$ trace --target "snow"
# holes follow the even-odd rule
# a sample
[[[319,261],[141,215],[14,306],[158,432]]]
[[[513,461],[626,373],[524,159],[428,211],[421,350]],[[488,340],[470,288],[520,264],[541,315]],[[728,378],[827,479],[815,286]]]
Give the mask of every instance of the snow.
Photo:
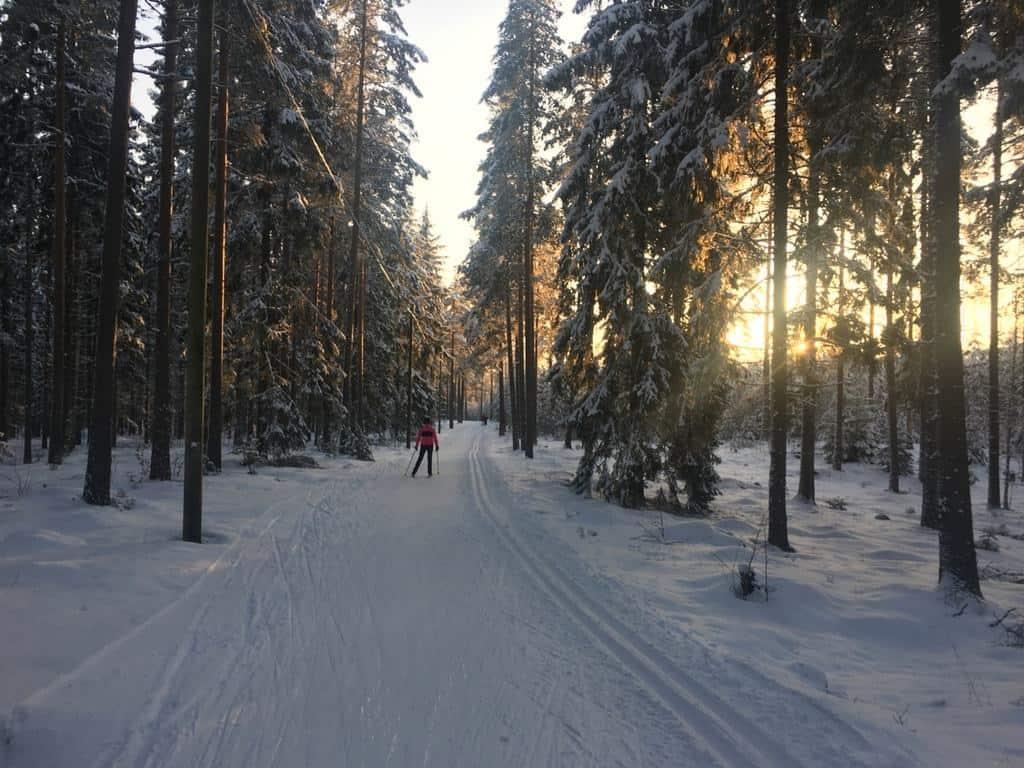
[[[79,502],[85,451],[78,451],[62,468],[0,466],[0,737],[0,766],[547,766],[554,765],[793,766],[1016,765],[1024,761],[1024,679],[1021,650],[1008,647],[992,618],[1021,603],[1020,585],[988,579],[981,606],[946,605],[935,586],[937,539],[905,512],[917,499],[887,494],[879,470],[852,466],[841,474],[821,469],[819,499],[843,497],[847,509],[791,508],[790,533],[796,555],[768,554],[768,602],[760,590],[744,602],[731,592],[735,562],[745,562],[766,508],[766,449],[752,448],[723,455],[724,492],[711,519],[666,518],[662,537],[659,515],[574,496],[564,484],[580,454],[543,441],[532,464],[513,452],[493,428],[467,423],[443,432],[438,476],[405,479],[406,451],[378,445],[373,463],[319,457],[321,469],[260,468],[255,476],[229,455],[222,475],[205,478],[204,545],[180,543],[181,482],[145,482],[144,450],[127,442],[116,449],[114,507],[92,508]],[[985,572],[1024,572],[1024,542],[998,534],[999,552],[979,552]],[[1023,531],[1020,513],[990,513],[977,504],[975,524]],[[754,561],[762,581],[762,551]]]
[[[772,720],[774,704],[754,704],[760,688],[775,685],[801,692],[842,722],[858,727],[881,753],[867,763],[942,766],[1024,764],[1024,669],[1021,649],[1008,646],[1003,630],[988,626],[1011,607],[1024,613],[1024,587],[1007,580],[984,580],[985,604],[948,606],[936,587],[938,535],[919,526],[917,481],[902,478],[913,493],[894,495],[885,490],[886,476],[877,467],[850,465],[836,473],[818,456],[818,508],[790,503],[789,536],[798,553],[789,556],[772,549],[768,559],[768,602],[760,590],[746,602],[732,596],[736,564],[748,562],[753,539],[763,541],[767,498],[767,447],[723,451],[723,492],[710,519],[663,517],[655,511],[626,511],[596,500],[579,499],[558,503],[558,514],[540,516],[546,532],[573,550],[580,583],[606,581],[609,591],[629,592],[636,611],[634,622],[657,635],[659,647],[680,648],[692,643],[711,655],[717,687],[742,691],[762,721]],[[988,511],[984,504],[984,474],[974,486],[975,525],[977,530],[1006,528],[997,538],[1000,552],[978,551],[982,573],[1024,577],[1024,520],[1019,512]],[[518,461],[505,465],[513,494],[531,497],[523,504],[548,509],[565,490],[554,478],[568,475],[580,453],[552,446],[539,449],[538,457],[561,468],[543,488]],[[792,457],[788,463],[790,489],[795,489],[799,461]],[[763,583],[763,549],[759,548],[753,566]],[[812,758],[807,764],[852,764],[847,756],[834,763]],[[771,734],[788,731],[785,720],[770,726]],[[832,509],[825,500],[845,501],[846,510]]]

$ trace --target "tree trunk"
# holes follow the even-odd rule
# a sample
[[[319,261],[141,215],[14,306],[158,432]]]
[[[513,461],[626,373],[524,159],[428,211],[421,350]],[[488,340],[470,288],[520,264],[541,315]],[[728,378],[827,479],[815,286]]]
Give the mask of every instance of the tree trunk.
[[[262,447],[265,431],[265,411],[261,406],[261,397],[269,388],[266,360],[269,355],[268,329],[269,321],[264,312],[264,319],[256,335],[257,340],[253,365],[253,389],[250,393],[249,401],[253,411],[251,419],[253,426],[257,446]],[[263,201],[265,206],[261,232],[260,261],[260,295],[265,296],[270,281],[272,246],[272,222],[271,189],[268,181],[264,186]]]
[[[833,449],[831,460],[832,468],[836,471],[842,471],[844,444],[845,350],[840,348],[836,361],[836,398]],[[845,286],[844,282],[845,268],[845,230],[841,228],[839,234],[838,299],[837,315],[840,319],[845,317]]]
[[[526,457],[532,459],[537,438],[537,364],[535,322],[533,228],[534,206],[533,155],[535,109],[534,82],[536,78],[535,65],[535,43],[531,27],[529,58],[529,113],[527,117],[527,142],[526,179],[527,191],[524,230],[524,261],[523,265],[525,345],[525,425],[524,436]]]
[[[776,92],[774,122],[774,279],[772,379],[772,423],[770,447],[769,506],[769,522],[768,543],[790,552],[786,506],[786,447],[788,426],[787,403],[787,335],[785,294],[787,229],[789,194],[787,181],[789,150],[787,95],[789,47],[789,0],[777,0],[775,26],[775,86]]]
[[[436,365],[435,377],[436,387],[436,418],[437,430],[439,434],[442,432],[443,426],[442,406],[443,394],[443,358],[439,358]]]
[[[772,230],[773,210],[769,215],[768,225],[769,229],[768,241],[766,251],[766,272],[765,295],[764,329],[763,372],[763,435],[766,440],[770,438],[772,418],[771,393],[771,348],[772,335],[771,330],[772,308],[773,258],[773,234]]]
[[[9,356],[8,339],[10,334],[9,325],[9,301],[11,272],[9,260],[5,259],[0,268],[2,272],[2,283],[0,283],[0,434],[6,438],[9,434],[10,360]]]
[[[414,318],[411,310],[408,319],[408,336],[407,340],[408,344],[407,355],[407,398],[406,421],[406,449],[411,449],[411,438],[413,427],[412,393],[413,375],[413,324]]]
[[[499,360],[498,381],[499,413],[499,417],[498,432],[499,436],[504,436],[506,432],[505,390],[504,381],[504,361]]]
[[[167,42],[164,52],[164,78],[162,82],[159,223],[155,357],[155,390],[154,394],[150,480],[171,480],[170,446],[171,438],[170,343],[170,297],[174,163],[175,143],[174,111],[176,98],[177,40],[178,31],[177,0],[165,0],[163,38]]]
[[[465,377],[464,373],[460,372],[457,381],[458,418],[457,419],[460,424],[464,422],[466,413],[465,404],[466,400],[465,383]]]
[[[223,29],[220,34],[219,73],[219,96],[216,131],[215,183],[213,272],[210,293],[212,299],[211,324],[209,417],[206,454],[211,464],[219,471],[222,467],[223,422],[223,368],[224,346],[225,286],[227,234],[228,161],[227,138],[229,114],[229,32]]]
[[[991,221],[989,251],[990,269],[990,314],[988,426],[989,434],[988,489],[987,503],[989,508],[1000,507],[999,458],[1000,407],[999,360],[999,277],[1001,193],[1002,135],[1002,114],[1000,109],[1001,89],[997,80],[993,144],[993,181],[990,199],[990,209]]]
[[[888,438],[888,456],[889,468],[888,474],[889,492],[899,493],[899,452],[898,417],[896,390],[896,368],[895,329],[893,318],[893,271],[890,265],[886,272],[886,306],[885,361]]]
[[[1016,412],[1017,404],[1016,400],[1017,382],[1016,364],[1018,340],[1017,316],[1015,314],[1011,352],[1011,361],[1010,365],[1011,379],[1007,409],[1008,422],[1005,431],[1005,464],[1002,507],[1006,510],[1010,509],[1009,489],[1010,483],[1010,460],[1013,436],[1016,430]]]
[[[210,186],[209,182],[214,8],[214,0],[199,0],[196,96],[193,134],[195,138],[193,167],[191,221],[188,332],[188,358],[186,404],[183,528],[183,540],[201,544],[202,528],[202,505],[204,406],[206,296],[208,269],[209,225],[208,216]]]
[[[921,513],[920,523],[924,527],[939,529],[939,516],[937,458],[937,430],[935,348],[935,329],[934,325],[935,307],[934,246],[933,233],[934,205],[933,126],[928,118],[923,133],[921,153],[922,157],[921,208],[921,256],[919,270],[921,281],[920,332],[919,336],[920,362],[919,382],[921,434],[919,450],[919,477],[922,488]],[[928,75],[934,86],[934,67]]]
[[[70,275],[68,297],[68,316],[71,320],[67,325],[69,356],[71,364],[68,368],[67,403],[71,434],[70,446],[75,447],[81,445],[83,425],[81,409],[82,398],[80,394],[82,383],[81,365],[84,342],[83,329],[80,307],[82,290],[76,295],[75,286],[80,285],[82,272],[80,251],[78,247],[79,207],[78,198],[72,194],[70,207],[71,217],[69,236],[68,270]]]
[[[66,130],[65,109],[66,80],[65,76],[66,40],[67,35],[66,22],[62,17],[59,25],[57,43],[57,59],[54,185],[55,189],[53,258],[53,353],[51,397],[49,463],[53,465],[62,463],[65,447],[64,404],[65,365],[65,278],[67,203],[66,185],[65,134]]]
[[[36,415],[36,423],[40,436],[40,448],[48,454],[50,409],[51,397],[50,387],[51,381],[47,374],[47,356],[44,348],[38,362],[40,371],[41,391],[41,400],[39,409]],[[52,341],[51,316],[50,307],[44,306],[41,308],[42,320],[42,338],[47,342]],[[52,273],[47,263],[42,289],[52,289]],[[39,252],[44,252],[44,237],[40,228],[40,245]]]
[[[517,293],[516,334],[516,368],[517,382],[516,389],[518,397],[517,410],[519,420],[520,448],[526,452],[528,443],[526,428],[527,417],[526,412],[526,362],[524,323],[524,290],[523,281],[520,280]]]
[[[453,430],[455,418],[455,385],[454,372],[455,350],[455,334],[453,325],[451,332],[451,353],[449,365],[449,378],[448,405],[449,428]]]
[[[33,372],[32,368],[34,337],[33,304],[32,299],[33,291],[34,253],[32,239],[32,223],[29,215],[34,207],[34,201],[30,199],[29,207],[25,217],[25,268],[23,278],[24,372],[24,402],[23,463],[28,464],[33,462],[32,449],[33,423],[32,394]]]
[[[512,432],[513,451],[518,450],[519,446],[518,409],[518,396],[516,388],[512,324],[511,317],[511,302],[510,289],[506,287],[505,294],[506,344],[507,367],[509,382],[510,406],[510,420]]]
[[[816,309],[819,253],[821,236],[819,224],[820,171],[818,155],[820,151],[821,142],[817,129],[812,127],[809,147],[810,151],[807,210],[808,219],[807,224],[804,327],[805,343],[803,369],[800,471],[797,496],[800,500],[813,504],[815,500],[815,454],[817,431],[816,329],[817,321]],[[811,54],[813,58],[820,58],[820,44],[815,36]],[[816,56],[814,48],[818,49]]]
[[[868,400],[873,402],[875,395],[875,380],[877,372],[877,362],[875,342],[875,303],[874,299],[875,285],[873,273],[873,269],[869,269],[871,283],[869,291],[868,306],[869,311],[868,332],[868,347],[870,354],[868,361],[868,371],[867,394]]]
[[[112,434],[114,414],[114,376],[116,357],[116,323],[119,300],[121,251],[126,179],[129,123],[130,94],[134,60],[137,0],[121,0],[118,27],[118,45],[115,84],[111,115],[109,159],[100,292],[98,313],[92,413],[85,483],[82,498],[86,503],[104,505],[110,504]]]
[[[356,121],[356,137],[353,172],[352,220],[349,258],[350,266],[350,282],[353,288],[350,298],[350,306],[352,317],[349,348],[350,404],[350,420],[353,429],[362,429],[362,397],[363,362],[361,330],[363,326],[361,312],[364,302],[365,285],[359,247],[360,227],[362,170],[364,129],[366,62],[367,58],[368,16],[367,0],[362,0],[360,20],[360,43],[357,88]]]
[[[936,172],[935,180],[934,215],[935,268],[934,273],[936,307],[943,308],[935,314],[935,358],[937,373],[938,447],[938,479],[940,516],[939,579],[950,593],[962,590],[981,596],[976,557],[969,480],[960,320],[959,192],[961,165],[961,119],[957,94],[954,88],[941,89],[933,96],[935,104]],[[961,13],[959,0],[932,0],[938,27],[939,78],[945,78],[961,48]]]

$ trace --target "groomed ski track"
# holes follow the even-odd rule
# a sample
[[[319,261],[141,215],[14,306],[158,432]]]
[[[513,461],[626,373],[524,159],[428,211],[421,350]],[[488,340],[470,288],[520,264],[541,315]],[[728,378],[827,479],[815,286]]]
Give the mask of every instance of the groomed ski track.
[[[10,742],[0,755],[10,766],[163,766],[237,768],[268,766],[808,766],[913,765],[903,753],[897,762],[881,762],[869,738],[834,715],[822,702],[722,659],[692,640],[673,643],[658,626],[645,626],[626,589],[584,568],[565,547],[543,533],[534,506],[557,513],[561,488],[552,482],[526,506],[511,496],[495,456],[509,447],[490,430],[468,423],[442,433],[441,473],[433,478],[402,478],[406,455],[325,475],[302,495],[269,508],[182,595],[21,703],[8,723]]]

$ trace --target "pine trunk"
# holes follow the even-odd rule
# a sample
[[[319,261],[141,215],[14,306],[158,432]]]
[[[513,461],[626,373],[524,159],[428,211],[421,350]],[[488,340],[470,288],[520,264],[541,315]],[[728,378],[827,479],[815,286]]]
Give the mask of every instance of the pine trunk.
[[[67,326],[71,364],[68,371],[69,379],[67,400],[71,434],[70,444],[73,448],[81,445],[84,419],[82,415],[81,404],[83,399],[80,393],[82,382],[82,350],[84,345],[83,326],[80,309],[81,301],[74,293],[75,286],[80,285],[82,271],[81,264],[81,257],[78,247],[78,199],[72,194],[71,201],[71,221],[69,243],[69,266],[68,316],[70,320]]]
[[[990,271],[990,312],[988,428],[989,432],[988,491],[987,503],[989,508],[998,508],[1000,504],[999,459],[1000,405],[999,358],[999,286],[1001,190],[1002,138],[1002,114],[1000,109],[1001,89],[997,80],[996,97],[997,108],[994,123],[993,150],[993,181],[990,199],[990,236],[989,249]]]
[[[406,429],[406,449],[411,449],[411,438],[413,430],[412,395],[413,373],[413,323],[414,319],[413,314],[410,310],[408,320],[407,378]]]
[[[868,370],[867,397],[869,401],[873,401],[875,397],[875,381],[877,373],[877,363],[875,339],[875,313],[876,309],[875,305],[874,294],[876,288],[872,269],[871,282],[869,291],[868,306],[869,311],[868,330],[868,347],[870,351],[870,356],[868,362]]]
[[[121,0],[118,27],[117,62],[111,120],[108,174],[100,290],[89,446],[83,500],[90,504],[106,505],[110,503],[111,457],[113,438],[115,368],[116,356],[116,323],[119,300],[122,223],[124,217],[129,123],[130,94],[134,60],[137,0]]]
[[[1008,421],[1005,431],[1005,444],[1004,459],[1005,463],[1003,479],[1003,494],[1002,505],[1003,509],[1010,510],[1009,490],[1010,484],[1010,460],[1013,436],[1016,430],[1017,384],[1017,370],[1016,366],[1018,339],[1017,317],[1015,316],[1012,341],[1010,370],[1011,378],[1007,408]]]
[[[817,157],[822,143],[813,130],[810,145],[811,154],[808,185],[805,293],[804,324],[804,340],[805,346],[803,368],[801,442],[800,470],[797,495],[800,500],[813,504],[815,500],[815,453],[817,433],[817,405],[816,350],[818,255],[821,238],[819,224],[820,169]]]
[[[62,463],[65,449],[64,402],[65,367],[65,312],[66,308],[65,285],[66,234],[67,213],[65,141],[66,126],[65,107],[66,22],[63,18],[59,25],[57,43],[57,59],[54,186],[55,190],[53,255],[53,353],[51,397],[49,463],[53,465]]]
[[[23,385],[24,401],[23,440],[23,464],[29,464],[33,462],[32,447],[32,439],[34,430],[32,400],[34,327],[32,298],[34,277],[34,252],[32,240],[32,224],[27,211],[24,222],[26,228],[24,241],[25,255],[25,266],[23,278],[24,377]],[[34,204],[30,203],[28,211],[32,210]]]
[[[980,597],[981,593],[976,558],[970,490],[965,415],[963,359],[961,345],[960,300],[959,197],[961,165],[961,119],[956,89],[945,88],[934,95],[936,155],[934,237],[935,252],[934,277],[936,306],[943,309],[935,314],[935,361],[937,372],[938,449],[937,464],[940,518],[939,579],[950,593],[965,590]],[[940,82],[949,73],[954,58],[961,53],[961,13],[959,0],[933,0],[938,32],[939,72]]]
[[[535,322],[533,225],[534,209],[533,154],[535,109],[534,82],[536,78],[535,67],[535,43],[531,31],[529,58],[529,106],[527,138],[526,179],[527,190],[524,233],[524,291],[525,359],[525,425],[524,436],[526,457],[532,459],[537,438],[537,364]]]
[[[896,385],[896,365],[895,332],[893,317],[893,269],[889,267],[886,273],[886,316],[885,363],[888,439],[888,486],[890,492],[899,493],[900,489],[899,480],[899,452],[898,417]]]
[[[8,415],[9,411],[10,363],[8,341],[10,335],[9,322],[9,300],[11,272],[9,260],[5,259],[0,268],[0,309],[0,434],[6,437],[9,433],[9,426]]]
[[[171,480],[170,450],[171,434],[170,349],[170,296],[174,163],[175,141],[174,115],[176,98],[177,40],[178,31],[177,0],[165,0],[163,37],[167,42],[164,53],[164,79],[162,83],[161,124],[161,146],[157,288],[155,361],[155,387],[153,413],[150,480]]]
[[[843,466],[845,403],[845,349],[839,349],[836,359],[836,393],[835,420],[831,464],[834,471],[842,471]],[[840,229],[839,238],[838,297],[837,317],[844,318],[845,306],[845,231]]]
[[[919,384],[921,433],[920,437],[918,474],[922,489],[920,524],[925,528],[939,529],[939,517],[937,459],[937,424],[935,368],[935,330],[934,326],[935,306],[934,247],[932,236],[934,213],[933,127],[929,119],[923,132],[922,149],[921,215],[921,254],[919,270],[921,277],[920,326],[919,342],[920,356]]]
[[[214,11],[214,0],[199,0],[196,96],[193,134],[195,138],[193,164],[190,257],[186,404],[183,527],[183,540],[201,544],[202,528],[202,505],[204,410],[204,380],[206,356],[206,293],[208,269],[209,226],[208,215],[210,186],[209,182]]]
[[[516,389],[518,397],[517,412],[519,417],[518,423],[520,438],[520,447],[523,451],[527,450],[528,441],[526,431],[526,363],[524,323],[524,288],[522,279],[518,286],[516,322],[516,370],[517,382]]]
[[[229,36],[227,30],[221,30],[220,37],[219,70],[219,95],[216,130],[215,186],[213,271],[210,292],[212,301],[211,323],[209,421],[207,436],[207,458],[216,470],[221,471],[224,415],[223,408],[223,383],[225,288],[227,229],[228,161],[227,139],[229,111]]]
[[[443,426],[442,399],[443,401],[443,375],[442,360],[440,357],[436,366],[435,376],[436,390],[436,411],[435,415],[436,419],[437,430],[439,434],[442,432]]]
[[[510,417],[512,436],[513,450],[518,450],[519,446],[518,409],[518,403],[515,376],[515,371],[512,322],[511,317],[511,302],[510,289],[506,288],[505,294],[506,344],[507,366],[509,381],[510,407]]]
[[[499,360],[498,381],[499,413],[498,435],[503,437],[506,433],[505,389],[504,382],[504,362]]]
[[[449,364],[449,377],[448,400],[447,406],[449,422],[449,428],[453,430],[455,419],[455,385],[454,372],[455,350],[455,333],[453,327],[451,331],[451,354]]]
[[[789,0],[777,0],[775,26],[775,86],[773,203],[774,207],[774,278],[772,380],[772,421],[770,447],[769,506],[769,523],[768,542],[786,551],[790,550],[786,504],[786,447],[788,427],[787,400],[787,333],[785,291],[789,191],[787,182],[789,150],[787,95],[790,23],[789,16]]]
[[[765,295],[764,328],[763,373],[763,435],[766,440],[770,439],[772,419],[771,390],[771,349],[772,335],[771,330],[772,316],[773,250],[772,213],[769,214],[769,231],[766,252],[766,272]]]
[[[365,288],[363,276],[364,272],[359,250],[363,151],[368,24],[367,0],[362,0],[360,20],[360,41],[357,88],[356,121],[356,139],[353,170],[352,221],[349,258],[350,268],[350,282],[353,288],[350,297],[350,308],[352,319],[349,341],[349,360],[348,371],[350,378],[349,396],[350,420],[352,429],[362,429],[362,399],[360,395],[363,385],[363,343],[361,332],[363,327],[362,314]]]

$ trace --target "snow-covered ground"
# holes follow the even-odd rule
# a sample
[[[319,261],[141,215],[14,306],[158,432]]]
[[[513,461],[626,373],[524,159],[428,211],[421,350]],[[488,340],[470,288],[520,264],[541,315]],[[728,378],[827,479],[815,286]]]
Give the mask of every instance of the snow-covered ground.
[[[206,479],[205,545],[179,542],[181,484],[138,481],[145,473],[133,445],[119,447],[114,475],[120,506],[96,509],[80,503],[84,451],[59,468],[0,468],[0,766],[710,766],[976,766],[1024,764],[1024,650],[1007,646],[1004,628],[988,626],[1010,608],[1024,609],[1024,544],[1021,512],[990,514],[977,496],[976,526],[997,528],[999,552],[978,552],[987,579],[982,606],[948,605],[935,587],[937,541],[908,511],[917,497],[884,492],[885,477],[874,467],[820,472],[818,509],[791,508],[790,532],[797,554],[768,553],[768,601],[760,590],[744,602],[731,594],[736,562],[746,562],[765,515],[767,452],[757,449],[724,454],[724,491],[710,520],[666,518],[663,537],[658,512],[625,510],[572,495],[563,484],[578,455],[543,442],[532,465],[478,423],[443,431],[440,475],[405,479],[406,451],[379,447],[374,464],[322,458],[322,469],[262,469],[253,477],[231,456],[222,475]],[[827,507],[826,498],[844,498],[845,510]],[[754,562],[763,581],[763,550]]]

